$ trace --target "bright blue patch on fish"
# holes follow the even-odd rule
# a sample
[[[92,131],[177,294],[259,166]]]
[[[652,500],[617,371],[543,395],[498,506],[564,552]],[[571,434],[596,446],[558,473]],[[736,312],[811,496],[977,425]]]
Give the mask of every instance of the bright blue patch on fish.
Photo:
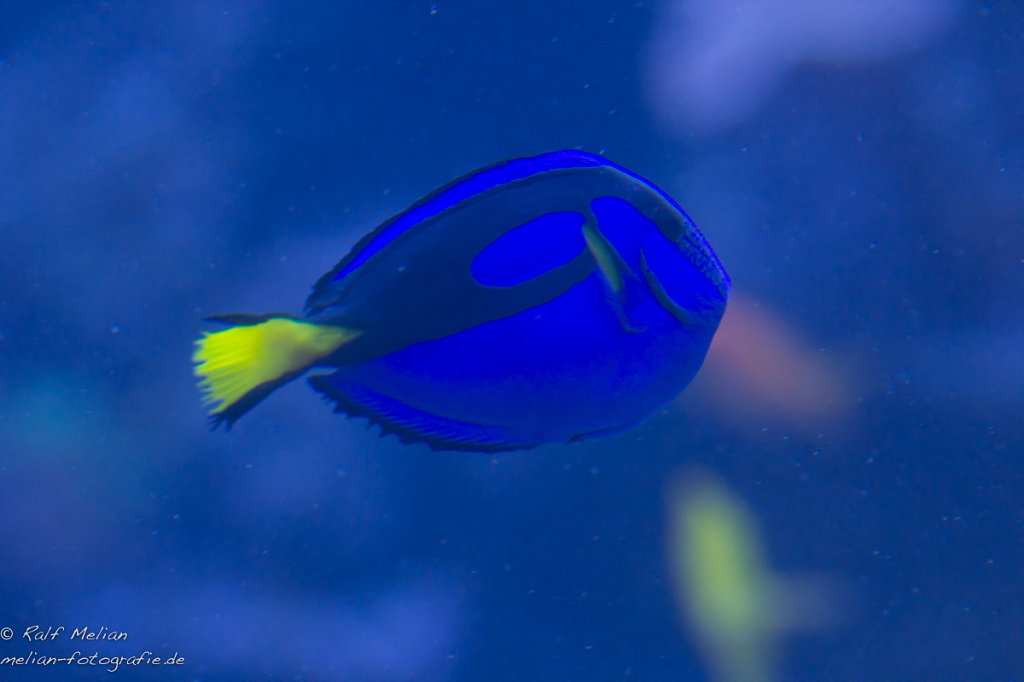
[[[503,450],[603,435],[633,426],[654,413],[684,388],[699,368],[726,306],[730,280],[706,240],[676,203],[651,183],[601,158],[581,152],[558,152],[498,164],[469,174],[439,189],[368,234],[338,265],[319,280],[307,302],[307,319],[361,332],[319,363],[336,371],[311,378],[314,387],[350,414],[365,416],[406,441],[420,441],[436,449]]]
[[[471,263],[471,271],[474,277],[481,285],[495,287],[512,287],[568,263],[582,252],[586,246],[581,229],[586,221],[585,215],[575,212],[558,212],[543,215],[508,231],[482,250]]]

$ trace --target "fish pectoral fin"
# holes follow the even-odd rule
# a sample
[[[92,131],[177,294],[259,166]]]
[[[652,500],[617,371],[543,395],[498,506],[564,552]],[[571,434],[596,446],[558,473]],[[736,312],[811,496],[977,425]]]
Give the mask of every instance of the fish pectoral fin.
[[[623,260],[614,247],[600,231],[588,222],[582,228],[584,238],[588,249],[593,256],[605,280],[613,292],[617,295],[621,294],[625,285],[625,273],[633,274]]]
[[[237,326],[214,333],[205,332],[195,343],[196,348],[193,354],[194,372],[199,381],[204,403],[210,406],[209,415],[214,427],[225,421],[229,429],[235,421],[278,387],[298,377],[319,361],[347,342],[358,336],[360,332],[337,327],[299,321],[288,317],[272,317],[259,321],[260,316],[229,315],[215,318]]]
[[[615,311],[618,320],[624,331],[631,334],[639,334],[646,330],[647,326],[635,313],[634,301],[642,299],[643,293],[637,290],[641,285],[640,279],[605,236],[588,222],[582,228],[585,241],[588,249],[595,260],[609,291],[609,301]]]

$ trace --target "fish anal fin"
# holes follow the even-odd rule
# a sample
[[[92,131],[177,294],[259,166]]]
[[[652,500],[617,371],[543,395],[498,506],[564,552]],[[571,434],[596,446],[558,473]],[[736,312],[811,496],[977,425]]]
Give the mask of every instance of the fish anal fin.
[[[345,379],[340,371],[329,374],[313,374],[308,379],[309,383],[335,405],[335,411],[355,417],[365,417],[381,427],[382,435],[395,434],[404,443],[422,443],[436,451],[463,451],[494,452],[532,448],[540,443],[523,442],[503,427],[466,422],[432,414],[376,392],[356,382]]]

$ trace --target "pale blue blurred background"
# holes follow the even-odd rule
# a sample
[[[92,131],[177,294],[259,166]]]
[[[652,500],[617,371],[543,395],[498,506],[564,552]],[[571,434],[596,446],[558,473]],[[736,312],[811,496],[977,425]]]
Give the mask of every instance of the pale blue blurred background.
[[[664,484],[677,468],[698,462],[720,473],[754,508],[779,571],[825,571],[842,579],[850,601],[844,627],[789,640],[777,677],[783,680],[1024,680],[1024,478],[1021,474],[1024,396],[1024,6],[1011,2],[696,1],[404,2],[3,2],[0,6],[0,622],[17,636],[0,644],[0,656],[71,653],[184,655],[180,668],[119,670],[120,680],[702,680],[709,672],[676,614],[664,544]],[[499,159],[573,146],[606,155],[669,190],[701,227],[734,279],[733,326],[690,391],[647,424],[618,438],[491,457],[405,446],[334,414],[301,382],[275,394],[228,433],[209,433],[191,373],[191,345],[207,313],[299,309],[311,284],[375,224],[460,173]],[[105,628],[129,633],[122,643],[26,642],[19,636],[29,625]],[[3,680],[78,680],[107,676],[94,667],[3,666]],[[763,343],[768,328],[784,350]]]

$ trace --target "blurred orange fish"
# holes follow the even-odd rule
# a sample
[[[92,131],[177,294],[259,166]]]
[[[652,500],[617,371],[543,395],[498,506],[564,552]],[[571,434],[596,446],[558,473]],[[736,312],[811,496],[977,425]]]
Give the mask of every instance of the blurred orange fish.
[[[807,420],[837,422],[847,417],[855,402],[854,393],[843,373],[823,350],[815,350],[767,308],[740,294],[735,294],[707,355],[704,372],[693,384],[693,393],[699,393],[698,399],[713,404],[732,418],[757,420],[789,418],[798,424]]]

